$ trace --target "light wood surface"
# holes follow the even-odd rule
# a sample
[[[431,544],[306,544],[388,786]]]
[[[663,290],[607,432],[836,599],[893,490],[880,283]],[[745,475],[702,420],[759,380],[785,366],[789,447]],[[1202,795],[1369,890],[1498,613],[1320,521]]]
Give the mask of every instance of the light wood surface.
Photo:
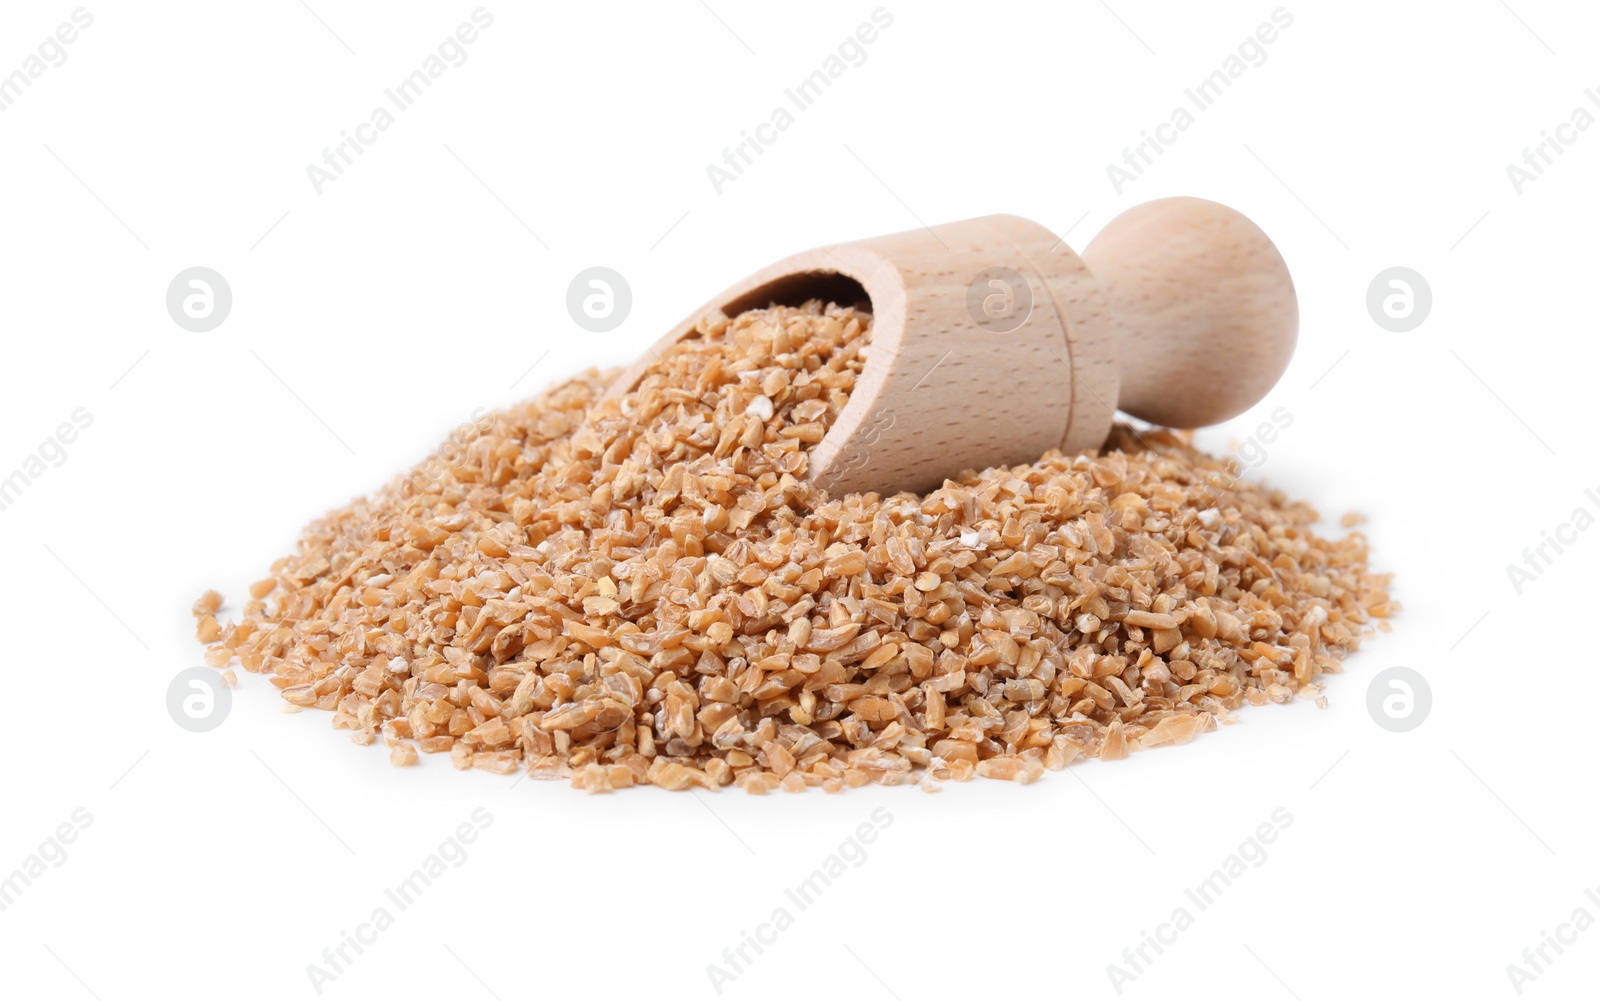
[[[1225,206],[1198,198],[1168,198],[1135,206],[1115,218],[1085,249],[1082,258],[1107,292],[1119,322],[1119,347],[1122,363],[1121,411],[1153,423],[1186,429],[1214,424],[1241,414],[1263,398],[1287,368],[1295,346],[1298,323],[1297,299],[1287,265],[1269,238],[1245,216]]]
[[[667,333],[652,349],[659,353],[693,332],[699,318],[719,309],[729,315],[774,303],[797,304],[816,297],[842,303],[869,301],[875,318],[867,364],[839,420],[811,455],[811,479],[833,492],[930,490],[964,469],[1031,462],[1053,447],[1073,451],[1102,445],[1118,407],[1145,420],[1187,428],[1217,422],[1249,409],[1275,383],[1292,354],[1297,318],[1293,286],[1282,258],[1262,232],[1238,212],[1201,199],[1175,198],[1138,205],[1110,223],[1081,258],[1045,227],[1016,216],[996,215],[810,250],[764,268],[726,290]],[[655,354],[647,353],[611,387],[612,397],[633,389]]]

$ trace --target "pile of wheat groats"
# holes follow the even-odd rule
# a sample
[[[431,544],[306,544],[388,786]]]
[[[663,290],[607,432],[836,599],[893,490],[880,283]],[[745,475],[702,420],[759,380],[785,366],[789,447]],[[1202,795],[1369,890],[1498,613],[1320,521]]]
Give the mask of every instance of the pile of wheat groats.
[[[1118,429],[1102,450],[961,475],[926,496],[833,495],[807,482],[808,456],[845,406],[869,350],[871,315],[814,301],[712,318],[653,363],[633,392],[603,401],[610,377],[590,372],[471,426],[387,487],[312,524],[206,655],[209,664],[267,674],[291,706],[324,709],[361,744],[384,740],[398,765],[441,751],[458,767],[563,779],[592,792],[648,783],[671,789],[736,785],[751,792],[990,777],[1030,781],[1079,757],[1115,758],[1210,731],[1242,705],[1315,698],[1371,623],[1391,613],[1387,576],[1370,574],[1364,537],[1320,538],[1313,508],[1234,477],[1229,463],[1197,451],[1179,434]]]

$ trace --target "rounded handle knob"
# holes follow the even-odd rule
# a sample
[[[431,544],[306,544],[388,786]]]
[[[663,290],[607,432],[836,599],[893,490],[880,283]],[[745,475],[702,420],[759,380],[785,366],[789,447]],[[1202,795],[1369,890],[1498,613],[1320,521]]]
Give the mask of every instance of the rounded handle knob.
[[[1127,210],[1106,226],[1080,255],[1103,289],[1116,320],[1121,379],[1119,409],[1143,420],[1172,427],[1191,428],[1217,423],[1241,414],[1262,399],[1286,369],[1295,346],[1298,323],[1297,299],[1287,265],[1267,235],[1244,215],[1224,205],[1198,198],[1178,197],[1147,202]]]

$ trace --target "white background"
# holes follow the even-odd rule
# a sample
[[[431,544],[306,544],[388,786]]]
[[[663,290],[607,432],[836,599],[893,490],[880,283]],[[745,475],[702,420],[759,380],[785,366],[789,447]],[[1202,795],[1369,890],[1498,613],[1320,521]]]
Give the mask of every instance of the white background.
[[[1294,24],[1144,175],[1117,193],[1105,171],[1271,16],[1275,3],[887,3],[894,24],[744,175],[717,195],[705,169],[817,68],[876,6],[875,2],[488,5],[494,26],[336,182],[317,195],[305,172],[468,17],[475,3],[275,2],[91,4],[95,23],[0,118],[0,337],[4,338],[0,476],[18,467],[79,406],[94,423],[0,518],[6,656],[0,875],[13,869],[80,806],[93,817],[66,855],[0,914],[0,962],[11,997],[315,997],[306,971],[479,806],[494,818],[468,854],[331,984],[323,996],[714,998],[706,970],[880,806],[894,821],[853,868],[730,985],[726,997],[1117,996],[1106,972],[1279,806],[1294,818],[1267,854],[1122,992],[1129,998],[1515,997],[1506,967],[1582,905],[1598,917],[1592,688],[1597,530],[1586,533],[1518,596],[1505,571],[1600,488],[1592,441],[1597,127],[1518,195],[1505,170],[1600,87],[1595,11],[1547,0],[1287,5]],[[1315,501],[1330,521],[1357,509],[1405,610],[1329,683],[1330,708],[1265,706],[1189,746],[1074,767],[1029,788],[997,783],[764,798],[638,791],[607,797],[451,768],[441,755],[404,770],[330,729],[328,713],[283,714],[266,679],[245,674],[223,727],[191,735],[166,715],[167,683],[200,658],[188,605],[210,585],[238,600],[310,520],[418,460],[478,407],[507,404],[585,366],[622,362],[742,273],[805,247],[1006,210],[1038,219],[1080,248],[1123,208],[1174,193],[1222,200],[1258,220],[1290,261],[1302,304],[1301,346],[1281,385],[1255,412],[1200,439],[1225,451],[1277,406],[1295,417],[1254,475]],[[635,308],[616,332],[585,334],[564,309],[567,281],[597,263],[627,276]],[[1417,668],[1432,683],[1433,714],[1412,733],[1386,733],[1366,712],[1367,682],[1394,664]],[[163,307],[172,276],[199,264],[227,276],[234,311],[210,334],[180,330]],[[1396,264],[1426,276],[1435,305],[1417,330],[1388,333],[1366,311],[1368,282]],[[0,74],[19,68],[75,6],[31,0],[0,9]],[[1574,998],[1600,974],[1600,930],[1585,931],[1524,994]]]

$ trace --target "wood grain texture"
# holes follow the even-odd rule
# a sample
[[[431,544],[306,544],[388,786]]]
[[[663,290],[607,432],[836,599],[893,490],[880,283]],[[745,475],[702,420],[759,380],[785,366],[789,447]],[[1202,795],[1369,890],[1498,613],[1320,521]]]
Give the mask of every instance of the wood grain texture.
[[[1123,371],[1120,410],[1153,423],[1186,429],[1215,424],[1243,413],[1266,395],[1287,368],[1297,339],[1298,313],[1296,294],[1286,263],[1266,234],[1245,216],[1225,206],[1198,198],[1168,198],[1141,204],[1119,215],[1087,246],[1082,257],[1107,292],[1118,320]]]

